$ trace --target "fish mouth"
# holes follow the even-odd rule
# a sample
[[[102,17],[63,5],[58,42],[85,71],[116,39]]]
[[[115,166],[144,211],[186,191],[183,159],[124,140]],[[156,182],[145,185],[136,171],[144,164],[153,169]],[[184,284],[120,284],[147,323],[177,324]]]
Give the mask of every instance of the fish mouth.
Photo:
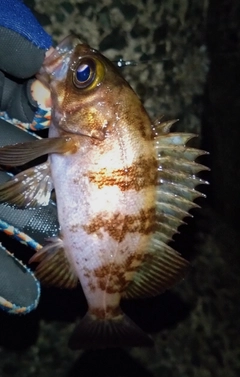
[[[69,65],[72,54],[74,49],[79,45],[87,45],[79,39],[79,37],[73,34],[71,34],[62,41],[56,48],[49,52],[44,61],[42,66],[36,76],[39,81],[46,87],[51,91],[53,90],[52,85],[50,85],[56,81],[63,81],[66,76],[69,69]],[[58,106],[55,110],[55,117],[58,124],[54,126],[59,129],[65,133],[70,134],[82,136],[86,136],[99,141],[103,141],[106,137],[106,128],[108,127],[103,127],[103,129],[93,129],[89,130],[87,125],[82,125],[81,129],[73,124],[69,124],[69,118],[67,114],[63,113]]]
[[[42,82],[46,86],[49,88],[51,79],[52,79],[53,75],[55,79],[61,79],[64,75],[68,68],[69,58],[73,49],[79,44],[82,44],[81,40],[75,35],[69,35],[54,49],[47,55],[44,61],[42,66],[36,76],[38,80]]]

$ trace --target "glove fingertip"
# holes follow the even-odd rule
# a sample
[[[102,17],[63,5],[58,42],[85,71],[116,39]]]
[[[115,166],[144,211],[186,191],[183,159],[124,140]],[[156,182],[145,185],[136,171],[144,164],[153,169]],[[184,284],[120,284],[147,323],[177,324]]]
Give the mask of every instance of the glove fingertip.
[[[5,72],[14,77],[23,79],[28,78],[34,76],[41,66],[45,57],[45,50],[39,48],[20,34],[14,31],[4,27],[0,27],[0,43],[2,50],[6,52],[0,55],[0,69]]]

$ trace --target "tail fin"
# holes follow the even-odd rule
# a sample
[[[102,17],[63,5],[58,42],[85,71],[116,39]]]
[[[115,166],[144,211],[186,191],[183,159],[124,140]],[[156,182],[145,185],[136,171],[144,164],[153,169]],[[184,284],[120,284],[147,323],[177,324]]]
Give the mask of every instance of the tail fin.
[[[69,343],[69,347],[74,350],[84,348],[94,348],[121,347],[128,347],[153,346],[153,340],[145,333],[128,317],[124,314],[122,314],[117,317],[109,319],[99,319],[94,317],[89,313],[87,313],[76,328],[70,338]]]

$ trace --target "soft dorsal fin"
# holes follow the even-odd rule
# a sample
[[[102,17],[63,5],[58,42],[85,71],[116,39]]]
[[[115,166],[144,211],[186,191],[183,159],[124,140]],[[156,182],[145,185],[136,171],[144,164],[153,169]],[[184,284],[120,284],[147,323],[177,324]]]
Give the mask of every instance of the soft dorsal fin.
[[[163,242],[158,240],[158,234],[156,234],[156,238],[153,239],[143,262],[139,270],[135,273],[134,278],[129,284],[123,297],[128,298],[144,298],[158,295],[164,292],[165,290],[170,288],[183,278],[188,270],[189,264],[182,256]]]

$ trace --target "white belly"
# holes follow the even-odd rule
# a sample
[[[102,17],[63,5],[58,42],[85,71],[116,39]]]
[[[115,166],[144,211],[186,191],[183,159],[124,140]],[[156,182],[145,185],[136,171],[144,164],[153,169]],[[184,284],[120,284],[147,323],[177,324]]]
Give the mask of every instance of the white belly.
[[[91,145],[89,138],[83,138],[86,143],[84,147],[72,155],[51,155],[50,159],[52,174],[57,200],[58,214],[65,251],[68,258],[80,281],[90,307],[97,307],[106,306],[114,301],[118,304],[121,296],[121,291],[126,287],[126,282],[132,279],[133,271],[141,261],[141,256],[149,240],[149,235],[144,235],[134,230],[140,226],[139,212],[146,204],[146,194],[144,190],[137,192],[133,190],[122,190],[116,185],[105,185],[101,188],[89,178],[89,171],[97,171],[107,167],[109,171],[123,168],[123,160],[122,151],[118,144],[114,146],[109,139],[108,153],[101,153],[97,147]],[[135,157],[131,150],[124,158],[124,163],[126,167],[126,160],[130,167]]]

